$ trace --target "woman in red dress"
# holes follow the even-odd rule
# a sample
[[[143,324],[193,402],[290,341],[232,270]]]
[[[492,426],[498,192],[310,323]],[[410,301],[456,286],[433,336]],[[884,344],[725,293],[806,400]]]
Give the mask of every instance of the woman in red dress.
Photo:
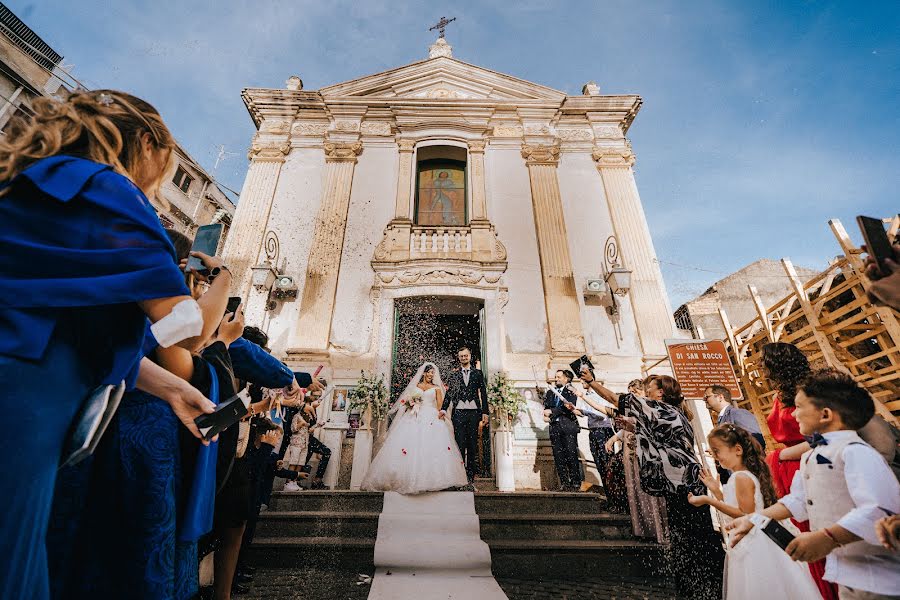
[[[800,432],[798,422],[793,418],[794,403],[797,387],[810,372],[809,359],[795,346],[789,343],[777,342],[766,344],[762,350],[762,364],[776,391],[772,409],[767,421],[772,437],[786,447],[768,453],[766,459],[771,471],[777,494],[779,498],[789,493],[794,476],[800,470],[800,457],[811,448]],[[825,600],[838,600],[837,585],[824,580],[825,560],[809,563],[810,571],[822,595]],[[798,522],[791,520],[803,532],[809,531],[809,521]]]

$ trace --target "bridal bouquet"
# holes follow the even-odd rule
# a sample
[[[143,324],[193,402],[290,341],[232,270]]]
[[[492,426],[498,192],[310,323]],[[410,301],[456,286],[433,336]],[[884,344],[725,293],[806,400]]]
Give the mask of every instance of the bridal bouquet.
[[[409,399],[407,399],[407,407],[413,414],[417,416],[419,412],[422,402],[423,395],[421,390],[417,389],[417,390],[413,392]]]

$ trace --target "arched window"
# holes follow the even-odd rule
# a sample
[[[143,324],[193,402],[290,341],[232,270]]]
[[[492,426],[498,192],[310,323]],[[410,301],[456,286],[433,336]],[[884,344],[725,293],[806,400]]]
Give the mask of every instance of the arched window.
[[[466,167],[466,151],[461,148],[446,146],[431,146],[420,149],[417,155],[417,167],[415,224],[425,226],[464,226],[468,224]]]

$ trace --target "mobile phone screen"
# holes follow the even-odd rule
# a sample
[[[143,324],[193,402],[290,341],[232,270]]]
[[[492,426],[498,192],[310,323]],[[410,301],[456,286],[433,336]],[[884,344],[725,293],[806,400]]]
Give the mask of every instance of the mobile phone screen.
[[[191,248],[191,252],[201,252],[211,256],[215,256],[219,240],[223,230],[223,225],[219,223],[199,227],[195,237]],[[200,259],[194,256],[190,256],[187,264],[186,271],[194,269],[204,274],[205,269]]]
[[[883,277],[890,273],[885,263],[885,259],[893,258],[893,251],[882,221],[871,217],[863,216],[858,216],[857,221],[859,225],[869,253],[876,261]]]
[[[794,538],[794,535],[779,523],[773,519],[763,528],[763,532],[780,547],[784,550]]]
[[[229,297],[225,313],[226,314],[234,313],[240,305],[242,301],[242,297]]]

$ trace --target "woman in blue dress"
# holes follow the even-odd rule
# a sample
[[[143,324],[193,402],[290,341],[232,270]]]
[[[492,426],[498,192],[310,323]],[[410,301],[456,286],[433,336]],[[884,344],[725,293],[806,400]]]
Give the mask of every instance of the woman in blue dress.
[[[119,91],[74,92],[65,100],[42,98],[33,102],[34,117],[11,128],[0,141],[0,294],[0,380],[5,384],[0,407],[7,414],[17,414],[17,426],[6,429],[6,450],[0,456],[0,494],[7,502],[0,518],[0,598],[45,599],[49,594],[45,538],[59,461],[71,424],[90,393],[100,385],[125,383],[167,400],[180,421],[196,435],[193,417],[213,410],[213,404],[187,382],[142,358],[141,347],[147,318],[161,344],[190,347],[219,322],[206,323],[173,258],[175,253],[147,198],[155,193],[169,170],[175,143],[157,111],[144,101]]]

